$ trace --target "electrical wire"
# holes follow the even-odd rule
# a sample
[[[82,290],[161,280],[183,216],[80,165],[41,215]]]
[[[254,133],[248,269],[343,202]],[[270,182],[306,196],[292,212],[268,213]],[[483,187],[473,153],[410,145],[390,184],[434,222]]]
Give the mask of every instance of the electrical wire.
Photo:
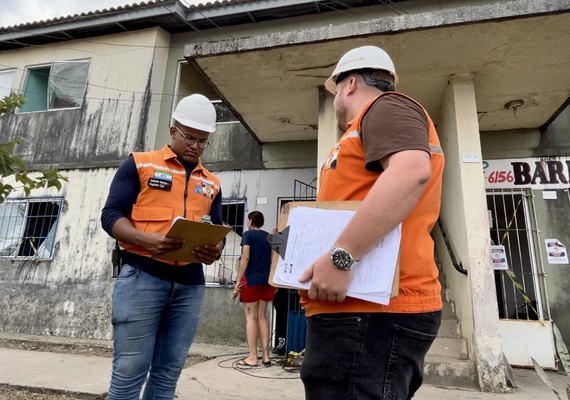
[[[316,5],[325,7],[338,12],[354,17],[351,13],[328,4],[327,1],[335,4],[344,6],[346,9],[364,14],[366,12],[349,4],[345,1],[339,0],[316,0]],[[185,0],[180,0],[184,5],[187,11],[198,13],[206,20],[211,23],[214,27],[222,32],[227,36],[235,40],[236,38],[210,18],[194,6],[190,4]],[[141,45],[121,44],[97,41],[84,40],[86,43],[90,43],[121,47],[159,48],[184,48],[184,46],[163,46]],[[216,41],[193,25],[180,15],[166,6],[160,6],[184,23],[194,31],[207,38],[211,42]],[[409,14],[403,7],[391,0],[377,0],[384,6],[400,16],[400,13],[394,8],[397,8],[403,12]],[[44,37],[60,41],[66,39],[58,36],[48,34],[29,33],[29,36],[36,37]],[[0,42],[31,47],[37,47],[43,45],[28,44],[15,40],[0,40]],[[24,29],[16,28],[15,31],[24,31]]]
[[[214,40],[207,35],[194,26],[184,18],[178,14],[174,12],[164,5],[163,8],[165,9],[188,26],[193,30],[198,33],[204,36],[211,42]]]
[[[198,9],[194,6],[189,4],[186,0],[180,0],[184,3],[185,3],[188,9],[198,13],[217,28],[223,32],[232,39],[236,38],[234,37],[222,28],[211,19],[204,14]]]
[[[220,368],[232,369],[249,376],[264,379],[277,379],[281,380],[300,379],[300,376],[286,377],[277,377],[264,375],[260,375],[259,373],[270,368],[259,363],[254,366],[249,367],[245,367],[238,365],[238,362],[244,359],[243,355],[248,355],[249,351],[245,351],[241,352],[223,354],[214,358],[224,357],[220,360],[219,360],[217,364]],[[300,373],[300,366],[286,366],[286,356],[274,356],[271,357],[272,365],[281,365],[281,367],[284,371],[292,373]],[[269,349],[272,338],[274,340],[275,330],[273,330],[269,338],[269,342],[262,350],[262,354]]]
[[[122,93],[133,95],[139,94],[145,96],[149,95],[156,96],[167,97],[168,99],[149,100],[153,102],[164,102],[175,97],[175,93],[155,92],[151,92],[121,89],[109,86],[86,82],[87,88],[92,87],[115,91]],[[112,46],[142,48],[183,48],[183,46],[160,46],[142,45],[120,44],[95,41],[86,41],[84,42]],[[161,6],[171,14],[185,22],[190,28],[206,37],[208,40],[213,41],[210,37],[202,32],[176,13],[165,6]],[[138,99],[115,99],[89,96],[85,96],[86,99],[97,100],[108,100],[124,102],[149,101],[144,98]],[[340,0],[332,0],[332,3],[344,6],[352,11],[363,13],[365,12],[358,9]],[[201,15],[210,22],[217,28],[233,39],[234,37],[198,10],[193,10]],[[397,11],[390,7],[388,3],[390,3],[407,13],[408,12],[391,0],[378,0],[384,5],[399,15]],[[334,7],[322,1],[317,1],[317,4],[348,15],[352,17],[352,14]],[[75,80],[67,78],[62,78],[69,83],[85,84],[85,82]],[[0,64],[6,68],[15,69],[26,73],[27,69],[12,67],[4,64]],[[181,0],[190,11],[193,7],[185,0]],[[34,34],[34,36],[43,36],[58,39],[62,39],[54,36],[39,34]],[[71,48],[72,50],[89,51]],[[11,90],[12,88],[2,88]],[[27,93],[34,94],[32,91]],[[32,45],[35,47],[39,45]]]
[[[408,14],[410,13],[402,7],[400,5],[393,1],[392,0],[379,0],[379,1],[391,10],[400,15],[399,13],[392,8],[388,6],[389,5],[384,2],[392,4],[397,8],[400,9],[403,13]]]

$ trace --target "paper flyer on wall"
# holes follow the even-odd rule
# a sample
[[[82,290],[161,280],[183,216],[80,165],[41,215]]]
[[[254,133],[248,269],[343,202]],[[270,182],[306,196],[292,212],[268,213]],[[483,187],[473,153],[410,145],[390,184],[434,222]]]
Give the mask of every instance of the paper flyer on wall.
[[[569,262],[568,255],[566,247],[562,242],[557,239],[545,239],[546,250],[547,254],[548,264],[568,264]]]
[[[508,264],[506,255],[505,246],[501,245],[491,245],[492,264],[494,270],[508,270]]]

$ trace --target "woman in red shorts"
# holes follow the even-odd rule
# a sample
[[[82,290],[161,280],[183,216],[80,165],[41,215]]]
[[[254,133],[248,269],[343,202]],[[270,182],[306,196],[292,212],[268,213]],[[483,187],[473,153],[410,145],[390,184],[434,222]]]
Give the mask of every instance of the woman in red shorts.
[[[249,356],[237,362],[239,367],[253,367],[258,365],[257,346],[258,331],[263,349],[261,363],[265,366],[271,366],[269,347],[270,340],[269,333],[269,323],[266,316],[268,303],[273,300],[276,289],[268,284],[271,259],[271,248],[267,240],[268,232],[261,229],[264,223],[264,215],[258,211],[254,211],[248,214],[247,231],[243,234],[241,243],[242,252],[236,284],[234,291],[239,294],[240,300],[244,305],[246,324],[247,343],[249,348]]]

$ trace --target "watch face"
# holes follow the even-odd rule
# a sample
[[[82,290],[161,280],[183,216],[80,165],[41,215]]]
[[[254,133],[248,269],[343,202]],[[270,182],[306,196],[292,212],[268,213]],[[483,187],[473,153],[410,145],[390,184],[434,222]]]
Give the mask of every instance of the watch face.
[[[332,256],[332,260],[335,266],[340,269],[346,269],[344,270],[350,269],[354,261],[353,260],[349,252],[343,249],[335,249],[331,255]]]

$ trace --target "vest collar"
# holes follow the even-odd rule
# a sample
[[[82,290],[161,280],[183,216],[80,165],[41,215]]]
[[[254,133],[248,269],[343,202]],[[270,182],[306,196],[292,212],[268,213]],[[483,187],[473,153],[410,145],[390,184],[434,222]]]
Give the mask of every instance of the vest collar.
[[[170,146],[170,145],[167,144],[163,146],[163,148],[159,151],[161,151],[163,155],[163,159],[166,161],[174,161],[177,163],[182,166],[182,164],[178,161],[177,156],[172,150]],[[201,159],[198,159],[198,162],[195,168],[192,172],[193,173],[203,173],[204,168],[201,162]]]
[[[373,97],[362,109],[357,116],[348,122],[348,128],[345,132],[356,130],[360,130],[360,123],[362,119],[366,113],[370,108],[382,95],[386,94],[386,92],[382,92],[377,96]]]

